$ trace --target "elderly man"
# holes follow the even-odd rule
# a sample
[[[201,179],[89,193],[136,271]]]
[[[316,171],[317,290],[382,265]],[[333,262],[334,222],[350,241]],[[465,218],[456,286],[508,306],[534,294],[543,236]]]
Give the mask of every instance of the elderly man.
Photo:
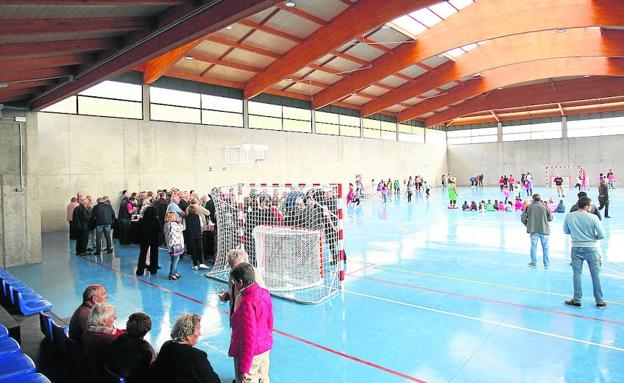
[[[564,232],[571,235],[572,243],[572,263],[573,273],[574,295],[573,299],[565,302],[565,304],[576,307],[581,307],[582,293],[582,275],[583,261],[587,261],[592,279],[594,296],[597,308],[604,308],[607,304],[603,299],[603,297],[599,275],[601,263],[601,257],[598,251],[598,240],[603,239],[605,235],[605,232],[601,222],[595,215],[590,213],[591,201],[588,197],[581,197],[578,202],[578,210],[567,214],[563,226]]]
[[[76,239],[76,231],[74,227],[74,225],[72,221],[73,219],[73,212],[74,210],[79,204],[76,197],[72,197],[70,203],[67,205],[66,210],[67,215],[67,220],[69,224],[70,236],[70,240],[75,239]]]
[[[91,214],[90,210],[91,206],[89,199],[83,199],[81,203],[73,210],[73,222],[75,226],[77,235],[76,244],[76,255],[81,256],[85,256],[87,253],[87,244],[89,237],[89,227],[91,218]]]
[[[96,304],[106,302],[108,296],[104,287],[100,285],[90,285],[83,291],[83,302],[75,311],[72,316],[69,325],[69,338],[81,342],[83,333],[86,329],[87,320],[92,308]]]
[[[535,268],[537,260],[536,257],[536,251],[538,238],[541,242],[543,255],[543,262],[544,268],[548,269],[550,267],[549,256],[548,237],[550,233],[549,227],[549,223],[553,218],[551,213],[547,206],[543,203],[539,194],[534,194],[532,197],[533,202],[524,210],[521,216],[521,221],[526,227],[531,239],[531,248],[530,252],[531,262],[529,263],[529,267]]]
[[[236,306],[236,301],[239,291],[231,279],[228,286],[228,291],[220,294],[219,296],[222,302],[229,302],[230,310],[230,319]],[[228,264],[232,270],[242,263],[248,263],[248,254],[243,250],[237,249],[228,250],[227,256]],[[262,274],[255,268],[255,280],[261,287],[265,286],[264,280]],[[208,277],[208,273],[204,276]]]
[[[99,255],[101,251],[101,243],[102,235],[106,236],[105,237],[107,248],[107,253],[112,253],[113,249],[112,248],[111,227],[115,219],[115,213],[110,203],[110,199],[107,196],[97,199],[98,203],[92,210],[92,215],[95,220],[96,226],[96,242],[94,255]]]

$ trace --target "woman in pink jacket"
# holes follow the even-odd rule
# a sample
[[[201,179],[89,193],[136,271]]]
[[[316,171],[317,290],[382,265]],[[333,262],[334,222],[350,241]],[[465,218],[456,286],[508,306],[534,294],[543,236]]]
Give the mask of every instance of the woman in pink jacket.
[[[268,291],[257,284],[253,267],[247,263],[241,263],[231,271],[230,277],[239,292],[231,319],[232,328],[231,341],[228,355],[234,357],[237,383],[270,383],[269,374],[269,354],[273,344],[273,317],[271,297]]]

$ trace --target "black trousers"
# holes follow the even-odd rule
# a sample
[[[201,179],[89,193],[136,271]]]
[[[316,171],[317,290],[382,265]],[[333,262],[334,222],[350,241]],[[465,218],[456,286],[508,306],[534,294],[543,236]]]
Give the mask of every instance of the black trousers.
[[[201,238],[194,239],[188,238],[188,245],[187,249],[190,253],[193,261],[193,266],[197,266],[204,263],[203,257],[202,242]]]
[[[609,215],[609,202],[610,201],[599,198],[599,205],[598,209],[601,210],[604,208],[605,210],[605,217],[608,217]]]
[[[202,234],[202,242],[204,259],[207,260],[215,261],[216,247],[215,235],[215,231],[204,231]]]
[[[81,255],[86,254],[86,250],[88,241],[89,234],[89,230],[76,230],[76,253],[77,255]]]
[[[155,274],[157,272],[158,264],[158,250],[159,245],[157,241],[152,243],[141,243],[140,247],[140,251],[137,268],[137,275],[142,275],[145,268],[146,261],[146,257],[149,250],[149,257],[150,261],[149,270],[151,274]]]

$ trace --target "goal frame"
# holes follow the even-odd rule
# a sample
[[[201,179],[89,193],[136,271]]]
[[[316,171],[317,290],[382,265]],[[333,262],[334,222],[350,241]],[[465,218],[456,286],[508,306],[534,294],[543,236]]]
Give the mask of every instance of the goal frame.
[[[232,191],[232,205],[236,207],[237,212],[236,225],[238,231],[237,248],[245,249],[244,220],[244,199],[243,190],[247,188],[256,188],[260,189],[265,188],[278,188],[289,189],[293,191],[301,190],[307,188],[330,187],[336,192],[336,200],[337,236],[336,251],[338,254],[336,269],[331,269],[334,274],[337,270],[338,285],[326,286],[323,290],[330,292],[323,296],[318,300],[311,302],[299,299],[289,296],[280,295],[278,291],[273,291],[269,290],[271,294],[277,297],[298,303],[309,304],[319,303],[329,298],[344,289],[345,269],[344,232],[344,214],[343,185],[339,183],[235,183],[234,184],[226,185],[216,188],[224,191],[228,190]],[[228,274],[227,270],[213,270],[206,274],[207,277],[218,280],[227,282]],[[228,250],[219,248],[219,225],[217,225],[217,240],[218,246],[215,261],[215,268],[219,257],[224,255]],[[323,234],[321,231],[321,243],[323,240]],[[326,248],[321,246],[321,253]],[[321,275],[326,271],[321,268]]]
[[[568,172],[568,173],[572,170],[574,170],[578,176],[578,174],[582,168],[580,165],[563,164],[561,165],[545,165],[545,175],[546,187],[550,189],[555,188],[553,180],[556,176],[559,168]],[[567,177],[568,181],[568,187],[573,187],[576,180],[576,175],[560,175],[565,180]]]

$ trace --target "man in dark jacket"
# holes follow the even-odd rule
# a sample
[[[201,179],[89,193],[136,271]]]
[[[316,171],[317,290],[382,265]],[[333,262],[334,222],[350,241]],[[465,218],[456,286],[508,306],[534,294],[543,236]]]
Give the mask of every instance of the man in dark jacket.
[[[111,254],[113,250],[112,247],[111,228],[115,218],[115,213],[110,203],[110,198],[106,196],[100,199],[99,198],[97,204],[92,211],[92,217],[95,221],[96,227],[96,244],[95,255],[99,255],[101,250],[101,236],[104,234],[107,246],[107,253]]]
[[[76,255],[81,256],[87,255],[87,245],[89,234],[89,228],[91,217],[89,210],[91,206],[90,205],[90,201],[87,199],[83,199],[80,204],[74,209],[73,213],[73,217],[72,221],[75,222],[76,228],[77,237],[76,242]]]
[[[599,220],[602,220],[602,217],[600,211],[592,204],[590,209],[589,212],[597,216]],[[579,200],[584,197],[586,198],[587,197],[587,193],[583,191],[582,191],[577,194]],[[570,208],[570,212],[573,212],[578,210],[578,202]]]

